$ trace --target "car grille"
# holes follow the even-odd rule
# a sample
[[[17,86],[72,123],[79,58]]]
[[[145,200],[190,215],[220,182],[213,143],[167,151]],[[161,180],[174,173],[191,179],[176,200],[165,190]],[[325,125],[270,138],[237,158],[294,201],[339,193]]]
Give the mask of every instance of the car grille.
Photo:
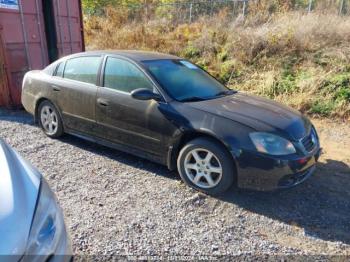
[[[312,129],[309,135],[302,139],[302,141],[301,141],[306,151],[310,152],[316,147],[317,143],[317,137],[315,132],[314,129]]]

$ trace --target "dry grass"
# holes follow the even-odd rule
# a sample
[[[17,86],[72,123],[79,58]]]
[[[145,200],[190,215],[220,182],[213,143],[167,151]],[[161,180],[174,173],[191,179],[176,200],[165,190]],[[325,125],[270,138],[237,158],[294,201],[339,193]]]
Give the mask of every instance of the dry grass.
[[[228,85],[234,88],[269,97],[281,101],[307,113],[316,115],[341,118],[350,120],[350,18],[320,13],[305,14],[294,12],[281,12],[271,15],[257,12],[258,15],[252,15],[246,19],[238,18],[232,21],[224,10],[213,18],[203,17],[193,23],[176,25],[167,19],[159,19],[135,22],[128,19],[129,15],[127,10],[119,9],[108,9],[106,17],[93,17],[85,18],[86,39],[90,49],[133,49],[152,50],[179,55],[185,57],[202,66]]]

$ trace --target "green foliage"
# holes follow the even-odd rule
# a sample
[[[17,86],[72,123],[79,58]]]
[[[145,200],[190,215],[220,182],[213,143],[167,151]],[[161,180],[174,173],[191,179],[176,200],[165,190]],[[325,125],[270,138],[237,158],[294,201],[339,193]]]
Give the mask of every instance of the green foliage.
[[[131,7],[137,5],[144,3],[148,1],[140,0],[82,0],[83,13],[87,14],[92,15],[96,14],[99,15],[103,13],[105,8],[109,6],[113,6],[118,7],[118,5],[129,6]]]
[[[83,10],[85,14],[98,14],[102,12],[104,7],[105,8],[108,5],[113,4],[117,1],[115,0],[82,0],[82,4]]]
[[[236,67],[236,62],[233,60],[229,60],[222,63],[221,64],[218,79],[223,83],[227,84],[230,80],[239,76],[240,74],[239,70]]]
[[[350,102],[350,72],[341,72],[336,74],[335,74],[328,78],[320,88],[320,93],[321,97],[311,105],[310,113],[318,114],[322,116],[328,116],[332,114],[338,108],[345,104]]]
[[[311,113],[316,114],[322,116],[329,116],[335,108],[335,103],[331,101],[323,100],[316,100],[311,106],[310,114]]]
[[[349,87],[345,88],[347,87],[343,87],[339,89],[335,94],[336,100],[341,101],[350,102],[350,89]]]
[[[336,74],[326,81],[325,81],[322,92],[325,94],[333,94],[332,96],[334,101],[341,102],[350,102],[350,73],[348,72],[341,72],[343,73]]]
[[[282,94],[291,94],[296,88],[295,81],[295,77],[292,75],[283,75],[278,79],[277,79],[271,87],[270,89],[266,90],[267,95],[271,98],[274,98]]]
[[[217,58],[221,61],[223,62],[227,60],[229,56],[229,52],[225,49],[222,50],[222,51],[217,54]]]
[[[309,3],[309,0],[294,0],[294,6],[302,8],[304,8],[308,7]]]
[[[196,47],[194,46],[190,43],[183,51],[183,56],[188,59],[191,59],[198,58],[201,54],[200,50]]]
[[[285,61],[283,65],[283,69],[281,74],[276,80],[273,84],[270,89],[267,90],[267,95],[272,98],[273,98],[282,94],[291,94],[294,92],[298,91],[297,80],[296,74],[294,71],[294,65],[297,63],[298,59],[297,57],[288,57]]]

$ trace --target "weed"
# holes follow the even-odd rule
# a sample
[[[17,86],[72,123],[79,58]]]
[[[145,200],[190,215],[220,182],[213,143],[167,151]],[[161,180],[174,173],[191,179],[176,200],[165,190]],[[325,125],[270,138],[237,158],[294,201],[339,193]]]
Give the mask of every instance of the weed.
[[[289,11],[291,7],[285,1],[275,0],[271,1],[263,1],[259,4],[251,4],[249,15],[245,21],[239,20],[233,21],[229,13],[224,11],[210,17],[201,17],[192,23],[176,24],[166,15],[160,15],[145,21],[132,18],[137,14],[131,14],[122,9],[110,8],[100,16],[89,15],[85,17],[85,33],[88,49],[135,49],[150,50],[174,54],[188,59],[198,64],[226,84],[237,89],[272,98],[287,104],[306,113],[350,119],[350,49],[348,44],[350,40],[350,17],[344,17],[315,11],[306,15],[301,12],[295,12]]]

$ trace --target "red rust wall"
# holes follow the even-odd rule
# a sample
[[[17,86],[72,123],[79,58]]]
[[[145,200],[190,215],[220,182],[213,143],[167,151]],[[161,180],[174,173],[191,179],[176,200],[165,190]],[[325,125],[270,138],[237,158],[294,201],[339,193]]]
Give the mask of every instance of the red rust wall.
[[[11,98],[9,92],[8,86],[8,82],[6,68],[7,63],[5,60],[5,50],[3,49],[1,32],[0,30],[0,105],[10,105],[11,103]]]
[[[22,80],[25,73],[30,70],[41,69],[48,65],[49,61],[46,40],[42,1],[50,1],[48,0],[18,0],[18,9],[14,9],[0,8],[0,34],[2,39],[0,41],[0,48],[3,52],[0,51],[0,106],[20,106],[21,86]],[[73,53],[79,52],[84,50],[83,29],[81,13],[81,5],[80,0],[52,0],[54,11],[56,27],[56,35],[58,51],[60,57]]]
[[[81,5],[80,0],[73,0],[75,1],[67,0],[54,0],[57,34],[57,39],[60,57],[73,53],[80,52],[85,49],[84,45],[83,36],[83,28],[81,12]]]

